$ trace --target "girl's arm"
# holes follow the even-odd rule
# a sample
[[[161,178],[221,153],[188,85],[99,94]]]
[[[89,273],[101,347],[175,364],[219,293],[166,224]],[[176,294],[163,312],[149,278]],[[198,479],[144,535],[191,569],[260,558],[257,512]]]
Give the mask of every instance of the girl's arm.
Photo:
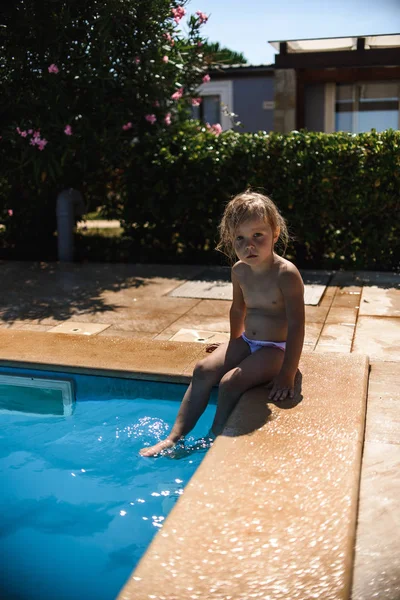
[[[230,310],[230,338],[233,339],[239,338],[244,331],[244,322],[246,311],[244,299],[242,291],[237,277],[232,269],[233,298],[232,304]]]
[[[300,275],[298,271],[294,266],[291,266],[280,274],[279,281],[279,285],[284,298],[288,327],[285,356],[280,372],[273,382],[272,390],[269,395],[269,399],[274,401],[283,400],[288,396],[293,398],[294,392],[294,381],[303,347],[305,323],[304,290],[304,286]]]

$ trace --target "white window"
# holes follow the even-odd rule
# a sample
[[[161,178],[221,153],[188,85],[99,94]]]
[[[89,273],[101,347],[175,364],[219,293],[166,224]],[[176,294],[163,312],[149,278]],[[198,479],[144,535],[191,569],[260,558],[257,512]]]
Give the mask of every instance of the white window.
[[[209,82],[201,85],[198,90],[198,94],[202,99],[201,105],[197,107],[192,107],[192,114],[193,118],[199,119],[206,123],[212,125],[219,122],[224,130],[231,129],[232,125],[231,119],[224,112],[233,112],[233,85],[231,80],[228,81],[223,81]]]
[[[350,84],[336,84],[335,130],[356,133],[369,131],[373,128],[380,132],[387,129],[400,129],[400,82],[395,81],[387,82],[370,82]]]

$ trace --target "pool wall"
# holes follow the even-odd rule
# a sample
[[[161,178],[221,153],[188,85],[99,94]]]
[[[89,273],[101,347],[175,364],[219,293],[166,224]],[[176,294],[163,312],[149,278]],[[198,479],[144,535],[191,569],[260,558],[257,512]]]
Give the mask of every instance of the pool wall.
[[[348,598],[350,594],[368,375],[368,359],[362,355],[305,353],[301,360],[295,398],[278,406],[267,402],[265,387],[255,388],[243,396],[221,435],[210,450],[119,596],[120,600],[153,598],[163,600],[273,598],[338,600]],[[71,336],[20,331],[0,332],[0,365],[99,374],[127,378],[164,380],[182,382],[187,381],[197,360],[204,355],[204,347],[198,344]]]

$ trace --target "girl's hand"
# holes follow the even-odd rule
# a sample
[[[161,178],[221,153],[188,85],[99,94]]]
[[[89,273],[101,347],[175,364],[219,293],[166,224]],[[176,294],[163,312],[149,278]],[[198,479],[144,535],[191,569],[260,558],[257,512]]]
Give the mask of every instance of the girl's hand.
[[[272,388],[269,394],[268,399],[276,402],[282,401],[289,397],[290,398],[294,398],[294,377],[286,376],[288,375],[278,374],[272,381],[269,385]]]

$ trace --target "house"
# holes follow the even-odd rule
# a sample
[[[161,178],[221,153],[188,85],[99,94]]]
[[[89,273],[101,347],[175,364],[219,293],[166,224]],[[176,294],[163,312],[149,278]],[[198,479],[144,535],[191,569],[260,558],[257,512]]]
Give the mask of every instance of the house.
[[[224,107],[230,112],[237,114],[241,124],[239,131],[244,132],[255,132],[261,130],[269,131],[273,129],[274,115],[274,65],[251,66],[245,65],[235,65],[233,66],[220,66],[210,72],[211,81],[202,85],[199,90],[202,101],[201,105],[193,110],[193,116],[211,124],[219,122],[224,130],[232,128],[232,119],[225,114]]]
[[[223,105],[227,106],[229,111],[236,113],[243,126],[239,131],[252,132],[262,130],[284,132],[306,128],[311,131],[332,132],[336,131],[361,132],[374,128],[379,131],[390,128],[400,129],[400,34],[279,41],[270,41],[271,45],[278,51],[273,65],[218,67],[211,72],[211,81],[200,88],[200,95],[204,98],[202,112],[195,115],[212,124],[218,118],[224,130],[232,127],[231,120],[223,114]]]

